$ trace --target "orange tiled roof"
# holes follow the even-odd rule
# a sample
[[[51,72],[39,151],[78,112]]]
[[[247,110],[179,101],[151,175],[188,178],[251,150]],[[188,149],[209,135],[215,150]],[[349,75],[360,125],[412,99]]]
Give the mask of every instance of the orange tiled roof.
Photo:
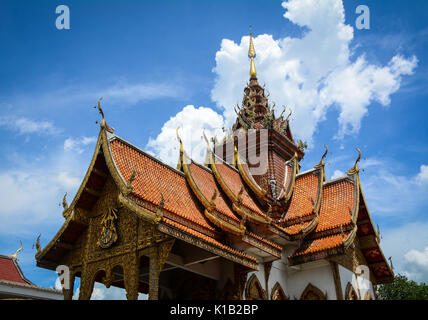
[[[167,218],[163,217],[161,221],[176,228],[180,229],[180,230],[204,240],[205,241],[218,247],[234,254],[239,255],[247,259],[251,260],[255,262],[256,258],[253,257],[242,252],[225,245],[217,240],[213,238],[192,229],[179,223],[173,221]]]
[[[215,191],[217,195],[214,201],[216,210],[224,215],[237,222],[240,221],[233,212],[229,205],[227,204],[225,199],[226,197],[221,190],[217,187],[213,173],[208,168],[204,168],[199,165],[192,162],[189,166],[189,170],[190,170],[195,182],[202,193],[208,201],[210,201]]]
[[[306,239],[298,250],[290,257],[291,259],[333,249],[342,245],[343,237],[340,229],[336,229],[333,234],[323,235],[324,231],[341,227],[349,227],[352,218],[351,214],[355,204],[355,190],[357,186],[355,183],[347,179],[341,179],[336,181],[324,184],[319,215],[318,223],[315,229],[307,235]],[[343,232],[346,238],[349,232]]]
[[[357,187],[354,183],[346,179],[342,179],[334,183],[329,184],[323,187],[323,193],[321,203],[319,219],[318,224],[314,232],[315,233],[331,229],[342,226],[348,225],[351,221],[351,214],[354,207],[355,195],[355,190]]]
[[[236,196],[238,195],[243,185],[244,186],[242,196],[242,205],[254,212],[264,217],[266,216],[260,208],[256,203],[254,199],[250,196],[245,185],[245,183],[242,179],[238,171],[228,165],[224,163],[216,163],[216,166],[220,174],[225,182]]]
[[[171,212],[180,217],[191,221],[209,230],[216,230],[205,218],[203,213],[203,209],[197,202],[187,184],[185,177],[171,168],[151,158],[145,154],[129,146],[125,143],[118,139],[114,139],[110,144],[111,152],[116,165],[123,178],[128,181],[134,169],[136,170],[136,176],[132,184],[133,188],[133,194],[141,199],[149,202],[155,205],[159,204],[161,200],[161,191],[164,197],[164,210]]]
[[[320,238],[311,240],[307,240],[303,242],[302,246],[292,255],[293,259],[295,257],[312,254],[327,250],[336,248],[342,245],[343,241],[343,236],[340,234],[336,234],[334,235],[327,236]],[[349,232],[345,233],[344,232],[345,238],[348,236]]]
[[[304,217],[313,214],[312,210],[317,199],[318,190],[319,186],[319,177],[313,172],[315,171],[311,171],[296,177],[294,189],[289,208],[285,216],[284,223],[300,217]]]

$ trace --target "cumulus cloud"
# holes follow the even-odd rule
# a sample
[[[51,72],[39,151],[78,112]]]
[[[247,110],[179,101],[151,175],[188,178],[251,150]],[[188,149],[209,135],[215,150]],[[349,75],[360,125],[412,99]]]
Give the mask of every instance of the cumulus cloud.
[[[364,174],[360,175],[363,185],[364,192],[367,200],[371,205],[371,210],[375,210],[377,214],[387,216],[394,216],[408,219],[420,209],[424,206],[428,205],[428,191],[426,187],[428,180],[426,177],[428,166],[422,165],[419,173],[412,176],[398,175],[393,166],[382,165],[374,166],[365,170]],[[407,216],[402,216],[405,211]]]
[[[115,287],[106,288],[103,284],[97,283],[95,283],[91,297],[91,300],[126,300],[126,290],[124,289],[119,288]],[[138,300],[147,300],[147,295],[145,294],[139,293],[138,298]],[[73,299],[76,300],[78,299],[80,288],[79,288],[74,292],[73,297]]]
[[[420,170],[420,171],[415,178],[416,182],[419,184],[421,184],[428,183],[428,165],[421,165]]]
[[[428,247],[425,247],[424,251],[420,251],[413,249],[404,255],[404,257],[407,263],[407,274],[418,280],[422,280],[423,281],[428,282]]]
[[[187,93],[182,86],[176,84],[160,83],[135,83],[119,82],[100,91],[98,95],[104,97],[105,101],[114,102],[127,103],[132,105],[142,101],[152,100],[162,98],[174,98],[181,97]]]
[[[344,172],[339,170],[335,170],[332,176],[331,175],[331,179],[333,179],[341,177],[345,175],[345,173]]]
[[[383,251],[386,257],[392,256],[395,273],[399,273],[407,275],[411,279],[417,281],[423,281],[428,283],[428,266],[427,262],[428,254],[428,250],[427,246],[428,242],[428,234],[426,231],[428,227],[428,221],[418,220],[391,228],[381,229],[382,240],[381,245]],[[409,248],[414,248],[410,250]]]
[[[338,123],[339,129],[335,137],[341,140],[345,135],[358,133],[362,119],[367,115],[369,106],[375,101],[386,107],[390,104],[392,94],[400,88],[402,77],[413,73],[418,61],[415,56],[408,58],[399,55],[393,56],[388,64],[384,66],[370,64],[363,55],[351,60],[350,46],[354,36],[352,27],[345,24],[344,6],[341,0],[291,0],[281,3],[285,11],[284,17],[293,23],[305,29],[304,35],[300,38],[287,37],[274,39],[272,35],[262,34],[253,39],[257,51],[256,64],[259,82],[266,85],[271,103],[275,103],[281,112],[280,106],[287,106],[293,110],[292,123],[293,131],[298,138],[305,140],[311,145],[313,135],[319,123],[326,119],[327,110],[336,107],[339,111]],[[228,39],[223,39],[215,57],[216,65],[213,70],[216,76],[214,86],[211,92],[211,98],[222,111],[224,122],[218,124],[218,128],[230,128],[236,118],[234,107],[242,101],[243,90],[249,78],[249,67],[248,56],[249,36],[244,36],[238,44]],[[161,145],[161,138],[167,135],[163,131],[158,137],[149,143],[161,158],[167,161],[171,161],[171,156],[167,155],[169,144]],[[212,109],[211,113],[216,120],[221,117]],[[203,148],[204,142],[200,141],[199,149]],[[196,148],[194,136],[191,144]],[[186,114],[191,119],[190,110]]]
[[[179,128],[179,134],[183,142],[186,151],[195,161],[203,162],[207,146],[202,135],[204,130],[207,137],[221,136],[223,134],[222,127],[224,122],[223,117],[211,109],[203,107],[196,108],[192,105],[188,105],[181,111],[167,121],[163,126],[159,135],[154,139],[150,138],[147,147],[160,157],[164,161],[172,166],[176,166],[178,159],[179,144],[176,137],[176,128]]]
[[[28,134],[51,135],[59,134],[60,130],[55,127],[53,123],[48,121],[38,121],[24,117],[14,117],[2,116],[0,119],[0,126],[6,127],[8,129],[19,133],[20,134]]]
[[[62,211],[60,204],[63,196],[67,191],[69,202],[79,186],[89,162],[90,158],[90,152],[81,153],[64,150],[63,145],[58,145],[49,150],[48,157],[41,156],[43,162],[32,159],[26,160],[24,155],[19,155],[20,162],[9,168],[0,170],[0,202],[4,205],[0,206],[0,234],[18,234],[27,236],[43,230],[48,230],[50,226],[55,225],[62,222],[58,218]],[[91,138],[82,138],[80,142],[88,145],[93,142]]]
[[[368,63],[363,55],[359,57],[353,63],[350,58],[350,44],[353,38],[353,28],[345,23],[343,3],[339,0],[320,1],[310,0],[290,0],[282,3],[287,12],[283,16],[295,24],[309,29],[302,38],[286,38],[274,39],[271,35],[263,34],[253,38],[257,53],[256,64],[260,83],[266,83],[266,87],[271,94],[270,101],[293,108],[294,114],[293,131],[301,138],[310,141],[319,122],[324,120],[328,109],[335,106],[340,109],[338,139],[346,135],[358,132],[362,118],[366,115],[368,106],[375,101],[385,106],[390,103],[390,95],[399,89],[402,77],[412,73],[417,64],[417,57],[405,58],[399,55],[393,57],[386,66],[378,66]],[[247,56],[249,37],[244,35],[239,44],[224,38],[216,55],[216,66],[213,71],[218,75],[211,95],[218,107],[223,108],[226,123],[229,127],[235,119],[233,107],[242,100],[242,91],[248,78]]]
[[[76,152],[80,154],[84,152],[84,147],[93,143],[96,142],[96,137],[85,137],[85,136],[79,139],[67,138],[64,142],[64,150],[67,151],[71,151]]]

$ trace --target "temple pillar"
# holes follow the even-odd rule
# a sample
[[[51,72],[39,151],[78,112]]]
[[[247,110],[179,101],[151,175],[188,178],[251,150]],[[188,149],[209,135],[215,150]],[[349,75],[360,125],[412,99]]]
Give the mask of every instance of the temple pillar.
[[[159,276],[160,272],[159,267],[159,249],[158,245],[155,245],[150,248],[149,259],[149,300],[158,300],[159,282]]]
[[[159,279],[160,273],[176,239],[172,238],[168,240],[155,245],[150,248],[149,255],[150,260],[149,265],[150,270],[149,271],[149,300],[158,300],[159,290]]]
[[[128,300],[137,300],[139,292],[139,265],[137,255],[133,254],[129,259],[124,268],[124,281],[126,292],[126,296]]]
[[[68,284],[68,289],[66,289],[66,287],[65,282],[62,289],[64,300],[72,300],[74,287],[75,277],[75,273],[70,271],[70,274]]]
[[[94,285],[94,275],[86,270],[82,270],[81,280],[80,284],[79,295],[79,300],[90,300],[92,293]]]

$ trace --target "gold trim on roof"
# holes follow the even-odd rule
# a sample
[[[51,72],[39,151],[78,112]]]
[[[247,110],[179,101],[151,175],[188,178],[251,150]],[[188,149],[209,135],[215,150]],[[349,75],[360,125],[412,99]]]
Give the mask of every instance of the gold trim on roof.
[[[199,188],[195,180],[187,163],[187,156],[184,150],[183,146],[182,141],[178,134],[178,128],[177,130],[177,136],[180,143],[180,162],[187,181],[189,184],[191,189],[195,195],[205,208],[204,213],[208,220],[223,230],[239,235],[245,234],[245,226],[236,226],[220,218],[214,213],[216,206],[214,201],[217,196],[216,194],[212,196],[211,200],[208,200]],[[208,150],[211,156],[211,152],[208,145]],[[206,137],[204,132],[203,134],[208,143]]]
[[[293,162],[292,173],[290,177],[291,180],[287,188],[287,190],[285,190],[285,186],[287,182],[286,177],[287,179],[287,174],[285,174],[283,188],[277,200],[281,202],[284,205],[289,201],[293,193],[295,184],[295,181],[297,173],[298,161],[298,157],[297,153],[295,153],[293,158],[291,161]],[[286,163],[286,168],[288,171],[288,166]]]
[[[251,177],[250,178],[242,165],[237,148],[235,145],[234,156],[236,160],[236,164],[239,172],[242,178],[249,187],[261,200],[265,200],[266,195],[267,191],[256,184]]]

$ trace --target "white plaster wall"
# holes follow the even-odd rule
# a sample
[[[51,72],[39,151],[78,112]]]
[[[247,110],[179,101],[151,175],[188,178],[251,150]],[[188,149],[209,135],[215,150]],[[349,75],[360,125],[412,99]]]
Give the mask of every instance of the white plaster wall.
[[[335,289],[333,274],[329,263],[324,260],[315,261],[300,265],[295,268],[289,267],[286,273],[287,288],[288,292],[286,294],[290,296],[291,299],[300,299],[301,295],[309,283],[321,290],[327,297],[327,299],[337,299]]]
[[[273,261],[268,283],[268,294],[270,300],[271,290],[277,281],[280,284],[286,295],[291,299],[300,299],[301,295],[309,283],[310,283],[320,289],[323,293],[327,295],[327,299],[337,299],[336,294],[333,275],[331,267],[328,261],[322,260],[306,263],[291,268],[288,264],[287,256],[293,248],[289,248],[283,251],[281,260]],[[266,290],[264,270],[264,265],[260,262],[258,271],[249,273],[247,279],[253,275],[255,273],[265,291]]]

